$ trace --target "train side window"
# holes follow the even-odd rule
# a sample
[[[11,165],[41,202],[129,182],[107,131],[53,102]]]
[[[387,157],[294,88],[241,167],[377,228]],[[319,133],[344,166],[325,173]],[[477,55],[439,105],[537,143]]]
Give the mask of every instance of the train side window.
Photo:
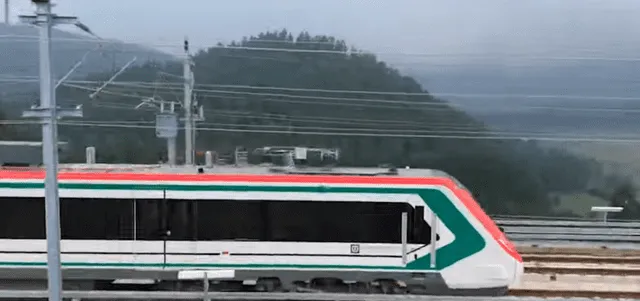
[[[338,202],[259,200],[165,200],[137,200],[137,240],[159,240],[165,238],[161,235],[162,229],[170,230],[172,235],[166,238],[172,240],[201,240],[205,241],[228,240],[331,242],[388,243],[401,243],[401,212],[408,212],[409,220],[408,235],[409,243],[428,244],[430,240],[430,228],[424,218],[424,208],[414,209],[407,203],[359,202]]]
[[[167,239],[174,240],[190,240],[190,233],[191,229],[190,224],[191,216],[190,207],[192,202],[180,200],[167,200],[166,221],[166,228],[171,231],[171,235]]]
[[[167,238],[170,240],[184,241],[189,240],[198,240],[198,222],[199,218],[198,209],[198,205],[199,201],[195,200],[179,200],[167,199],[167,208],[165,213],[166,217],[166,228],[171,231],[171,235]]]
[[[268,224],[270,229],[269,240],[276,241],[336,242],[385,243],[401,243],[401,212],[411,212],[411,208],[408,204],[396,203],[345,202],[291,201],[267,201],[269,207],[266,211]],[[409,213],[409,219],[413,218]]]
[[[45,213],[44,198],[24,197],[2,197],[0,200],[0,238],[11,239],[45,239]]]
[[[135,235],[137,240],[159,240],[163,239],[167,229],[165,225],[163,225],[163,204],[164,200],[156,199],[139,199],[135,201],[136,229],[136,233]]]
[[[197,214],[197,222],[198,240],[264,240],[264,231],[262,215],[262,209],[259,201],[219,200],[200,200],[196,202],[198,207]]]
[[[61,225],[61,235],[62,239],[74,239],[79,240],[83,239],[92,240],[132,240],[134,235],[133,230],[133,200],[115,199],[67,198],[61,198],[60,203]]]

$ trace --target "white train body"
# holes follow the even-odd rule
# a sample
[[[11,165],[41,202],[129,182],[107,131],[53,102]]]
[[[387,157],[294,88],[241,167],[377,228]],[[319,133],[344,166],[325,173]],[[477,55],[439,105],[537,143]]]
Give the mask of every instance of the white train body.
[[[167,282],[177,281],[180,271],[210,269],[232,271],[234,280],[246,283],[258,283],[261,289],[295,289],[314,286],[304,281],[336,278],[349,283],[400,283],[401,288],[417,288],[428,294],[500,295],[505,293],[508,286],[518,282],[523,272],[522,260],[513,246],[462,186],[445,173],[431,170],[404,170],[393,176],[300,175],[270,173],[268,169],[218,167],[198,173],[162,169],[101,172],[76,166],[60,173],[60,188],[62,243],[61,254],[66,280],[93,278],[96,282],[127,278],[150,278]],[[43,277],[46,266],[46,255],[43,172],[2,170],[0,176],[0,277],[34,279]],[[407,212],[407,223],[402,227],[402,212]]]

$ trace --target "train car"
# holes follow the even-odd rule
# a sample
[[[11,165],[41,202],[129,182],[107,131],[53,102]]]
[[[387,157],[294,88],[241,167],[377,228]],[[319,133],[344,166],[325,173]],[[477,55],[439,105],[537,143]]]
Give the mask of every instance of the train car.
[[[210,287],[215,290],[299,291],[311,290],[370,293],[375,292],[444,295],[505,295],[509,286],[518,282],[523,273],[522,259],[513,245],[481,208],[466,188],[450,175],[438,170],[402,169],[335,168],[327,170],[221,166],[210,168],[172,168],[159,166],[111,166],[95,165],[62,165],[59,177],[63,276],[67,287],[76,284],[84,288],[101,289],[119,279],[153,279],[156,285],[187,285],[179,279],[180,272],[197,269],[230,271],[229,279],[218,280]],[[46,253],[43,169],[2,169],[0,175],[0,278],[33,281],[46,279]]]

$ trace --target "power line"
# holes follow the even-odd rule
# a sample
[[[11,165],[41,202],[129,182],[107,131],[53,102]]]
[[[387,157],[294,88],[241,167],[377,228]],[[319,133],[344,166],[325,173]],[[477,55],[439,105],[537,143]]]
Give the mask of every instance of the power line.
[[[447,58],[458,57],[482,59],[492,58],[503,59],[509,58],[527,60],[571,61],[581,60],[594,61],[640,61],[640,57],[573,56],[545,56],[523,55],[517,55],[506,53],[502,53],[490,55],[486,54],[476,54],[468,53],[462,54],[440,53],[408,52],[370,51],[358,50],[354,53],[349,49],[344,51],[340,50],[307,49],[291,48],[256,47],[242,46],[232,46],[228,45],[204,47],[202,49],[224,49],[254,51],[265,52],[281,52],[298,53],[321,54],[348,55],[381,55],[430,58]],[[142,44],[113,40],[95,40],[79,38],[52,38],[52,41],[70,41],[90,43],[116,44],[140,47],[148,47],[182,49],[182,45],[165,43],[146,43]],[[37,37],[26,35],[5,35],[0,37],[0,42],[35,42]],[[282,43],[291,45],[302,44],[306,41],[297,41],[293,43]],[[246,41],[249,43],[254,43],[255,41]]]
[[[407,101],[399,100],[334,97],[299,95],[276,93],[264,93],[202,89],[194,89],[200,96],[224,98],[232,98],[221,94],[243,95],[250,96],[273,97],[275,98],[253,98],[243,97],[238,99],[292,103],[315,105],[352,106],[386,109],[414,109],[421,106],[426,106],[432,108],[421,108],[422,110],[431,111],[443,111],[448,112],[453,108],[473,108],[475,107],[493,110],[496,108],[489,108],[484,104],[462,104],[443,101],[423,100]],[[534,105],[521,105],[512,103],[508,105],[510,109],[529,109],[544,110],[565,111],[574,112],[578,111],[591,112],[609,112],[632,113],[640,113],[640,109],[628,108],[586,107],[569,107]],[[114,83],[115,86],[121,86],[146,89],[158,89],[168,91],[178,90],[178,88],[168,85],[164,85],[160,87],[154,86],[155,87],[119,82],[121,83]],[[601,97],[595,96],[584,98],[592,100],[617,100],[638,101],[640,98],[626,97]],[[518,95],[513,98],[522,97],[527,98],[537,98],[542,99],[551,98],[555,95]],[[317,100],[331,100],[339,102],[321,102],[299,101],[287,99],[279,99],[278,97],[298,99]],[[458,95],[470,97],[490,98],[490,94],[458,94]],[[65,84],[66,86],[91,91],[93,88],[70,84]],[[582,96],[562,95],[556,95],[560,98],[571,99],[578,99]],[[406,105],[404,106],[393,106],[371,105],[368,103],[382,103],[394,105]],[[507,98],[512,95],[505,95],[495,94],[496,98]],[[86,83],[81,81],[69,81],[69,83],[81,82]],[[365,104],[358,104],[354,102],[362,102]],[[350,101],[346,104],[344,101]]]
[[[465,93],[443,92],[413,92],[391,91],[348,90],[332,89],[302,88],[297,88],[273,86],[237,85],[211,84],[196,84],[195,87],[207,87],[258,90],[276,90],[296,92],[312,92],[325,93],[348,94],[363,94],[393,96],[420,96],[443,97],[476,98],[487,98],[491,99],[500,98],[517,98],[540,99],[563,99],[586,100],[626,100],[635,101],[640,100],[640,97],[592,95],[543,94],[519,94],[497,93]],[[154,82],[132,81],[113,81],[112,85],[118,85],[135,87],[148,88],[147,85],[154,85]],[[295,95],[275,93],[269,94],[262,93],[257,95],[266,96],[305,97],[311,97],[325,99],[333,99],[320,96],[313,96]],[[231,93],[243,93],[246,95],[255,95],[254,92],[230,91],[206,89],[198,89],[202,92]],[[163,89],[179,89],[167,86],[177,86],[182,84],[178,82],[165,82]],[[69,83],[84,84],[91,84],[98,83],[98,81],[68,81]],[[36,78],[35,76],[15,76],[16,79],[23,79]],[[383,100],[375,99],[372,101],[380,101],[397,103],[400,100]],[[180,76],[164,72],[160,73],[178,78],[182,78]],[[12,78],[12,75],[0,75],[0,81],[3,81],[2,77]],[[361,101],[367,101],[368,99],[353,98],[354,100]],[[351,99],[342,97],[337,100],[349,100]]]
[[[248,129],[237,129],[213,127],[200,127],[199,130],[204,131],[227,132],[253,133],[270,134],[288,134],[305,135],[328,136],[378,137],[395,138],[427,138],[450,139],[473,140],[519,140],[523,141],[532,140],[547,141],[570,142],[598,142],[621,143],[640,143],[640,136],[633,136],[618,138],[614,138],[610,135],[604,138],[596,138],[591,135],[581,137],[573,136],[538,136],[529,134],[515,133],[512,135],[491,135],[491,131],[483,135],[472,135],[475,133],[460,133],[457,135],[435,134],[406,134],[384,133],[366,133],[344,132],[308,131],[270,130]],[[127,128],[140,129],[155,129],[155,126],[151,125],[147,126],[143,125],[119,124],[109,123],[105,124],[95,123],[73,122],[60,122],[61,125]]]
[[[359,121],[362,119],[334,118],[311,116],[302,116],[283,119],[282,115],[276,116],[255,115],[251,112],[241,111],[215,110],[210,112],[206,111],[208,115],[222,117],[227,117],[236,119],[242,117],[254,119],[264,119],[283,122],[292,122],[288,125],[279,125],[279,127],[296,128],[301,127],[298,125],[293,125],[293,123],[310,123],[314,124],[319,123],[323,124],[344,125],[376,126],[393,127],[405,127],[400,129],[405,132],[410,132],[425,130],[423,129],[446,131],[452,131],[461,130],[459,131],[485,130],[485,132],[511,132],[507,131],[491,130],[483,125],[475,124],[437,123],[431,123],[431,122],[411,124],[393,123],[402,121],[394,120],[382,120],[391,123],[389,124],[369,122],[370,120]],[[132,107],[119,103],[110,103],[101,101],[100,103],[92,106],[110,109],[132,110]],[[566,131],[567,127],[559,127],[558,131]],[[251,125],[259,127],[264,126],[270,127],[274,125]],[[148,112],[156,112],[152,108]],[[239,124],[240,127],[247,124]]]
[[[223,127],[202,127],[198,130],[224,132],[234,132],[278,134],[318,135],[329,136],[382,137],[393,138],[430,138],[474,140],[531,140],[577,142],[604,142],[627,143],[640,143],[640,135],[635,134],[619,135],[610,135],[600,138],[585,134],[570,136],[565,134],[561,135],[545,132],[520,132],[498,131],[401,131],[405,132],[414,132],[409,134],[396,133],[400,130],[390,130],[355,128],[348,129],[342,128],[316,127],[302,127],[296,126],[292,128],[301,130],[287,130],[243,129]],[[154,121],[86,121],[70,121],[60,122],[60,125],[92,127],[105,127],[139,129],[155,129]],[[237,127],[250,127],[269,128],[288,127],[286,126],[241,124],[209,123],[203,123],[207,125]],[[40,122],[16,120],[2,120],[0,124],[11,125],[36,125]]]
[[[303,130],[317,130],[312,132],[308,131],[303,132],[287,130],[265,130],[270,133],[280,133],[284,134],[293,133],[313,133],[314,135],[328,131],[336,131],[336,133],[358,136],[364,135],[368,136],[379,134],[385,137],[397,137],[418,138],[430,134],[425,137],[430,138],[459,138],[452,134],[469,135],[483,134],[479,138],[492,136],[486,139],[496,139],[501,138],[505,139],[536,140],[540,139],[545,140],[553,139],[589,141],[583,139],[596,139],[593,141],[610,141],[602,139],[609,139],[613,141],[636,141],[640,142],[640,135],[636,134],[613,135],[607,135],[608,138],[594,138],[592,134],[575,135],[571,136],[564,134],[556,134],[548,132],[528,132],[492,131],[430,130],[398,130],[363,128],[344,128],[293,126],[292,128]],[[111,121],[85,120],[81,121],[66,121],[60,124],[69,125],[91,127],[112,127],[142,129],[150,129],[155,128],[154,121],[111,120]],[[236,131],[256,132],[260,133],[266,131],[261,129],[256,130],[248,129],[233,129],[228,127],[280,128],[290,126],[278,125],[267,125],[216,123],[203,123],[203,125],[218,126],[223,126],[226,128],[214,127],[203,128],[213,131]],[[17,120],[1,120],[0,124],[9,125],[19,125],[23,124],[36,125],[40,122]],[[413,132],[409,134],[402,134],[398,136],[397,132]]]
[[[312,92],[325,93],[382,95],[393,96],[420,96],[443,97],[476,98],[487,98],[491,99],[500,98],[504,98],[557,99],[592,100],[640,100],[640,97],[610,96],[575,95],[557,94],[510,94],[504,93],[500,94],[496,93],[464,93],[442,92],[395,92],[377,91],[355,90],[341,90],[325,89],[303,88],[271,87],[254,86],[246,85],[226,85],[204,84],[199,84],[195,86],[259,90],[279,90],[297,92]],[[224,92],[239,93],[243,93],[247,95],[273,96],[298,97],[303,95],[296,95],[276,93],[262,93],[235,91],[230,91],[206,89],[201,89],[198,91],[222,93]],[[119,82],[118,85],[131,86],[135,86],[140,85],[141,87],[149,83],[139,82]],[[335,99],[344,100],[368,101],[368,99],[339,97]],[[307,96],[330,100],[333,98],[318,96]],[[397,102],[400,100],[388,100],[387,102]],[[385,101],[383,100],[375,99],[371,101]],[[165,87],[165,89],[171,89],[171,87]],[[415,104],[415,102],[410,103]]]
[[[280,121],[316,123],[335,124],[375,125],[390,127],[394,127],[405,126],[407,130],[419,128],[444,128],[467,129],[476,129],[481,128],[481,124],[462,124],[421,122],[411,122],[399,120],[378,120],[370,119],[329,117],[309,116],[289,116],[285,114],[266,114],[256,115],[255,112],[243,111],[219,110],[207,110],[203,110],[209,115],[224,117],[262,119]],[[91,105],[97,107],[115,109],[134,110],[133,106],[120,103],[112,103],[101,101]],[[148,112],[155,112],[155,109],[149,109]],[[136,110],[144,110],[142,107]]]
[[[516,135],[549,135],[552,137],[567,137],[566,133],[560,134],[549,132],[521,132],[492,130],[484,130],[478,129],[474,131],[468,129],[462,130],[449,129],[445,130],[440,129],[436,130],[419,130],[415,129],[411,130],[405,129],[387,129],[365,128],[324,127],[310,126],[298,126],[276,125],[266,125],[217,123],[203,123],[203,125],[216,126],[229,126],[236,127],[259,128],[291,128],[301,130],[332,131],[337,132],[342,132],[357,133],[361,132],[382,133],[387,133],[392,134],[397,133],[422,134],[462,134],[467,135],[476,134],[507,135],[511,134]],[[640,139],[640,135],[636,134],[630,134],[626,135],[617,135],[618,138],[627,137],[631,137]]]
[[[411,125],[427,127],[432,127],[439,126],[437,127],[476,128],[484,127],[484,124],[480,122],[474,122],[470,121],[469,123],[445,123],[423,122],[409,122]],[[388,127],[392,125],[387,123],[395,123],[400,122],[395,120],[374,120],[370,119],[366,120],[362,120],[351,118],[340,118],[322,117],[304,116],[304,118],[300,118],[303,122],[307,122],[311,121],[316,122],[316,118],[327,120],[344,120],[353,122],[354,121],[365,121],[374,122],[378,125],[382,125],[387,124]],[[137,95],[108,91],[104,91],[101,93],[117,96],[139,99],[143,95]],[[205,110],[203,111],[210,115],[219,115],[217,108],[215,111],[209,110]],[[295,122],[296,120],[295,116],[289,116],[285,118]],[[282,120],[284,114],[277,114],[280,115],[278,119]],[[80,87],[80,88],[92,91],[90,88]],[[327,122],[321,121],[318,123],[336,123],[334,122]],[[298,102],[297,103],[307,104],[310,102]],[[372,106],[376,108],[381,108],[378,106]],[[388,107],[397,109],[399,107]],[[441,111],[447,108],[440,108]],[[119,102],[118,106],[123,106]],[[225,99],[232,98],[230,97],[225,97]],[[131,107],[126,107],[127,109],[131,109]],[[400,123],[404,123],[408,121],[403,121]],[[69,86],[75,87],[73,84]],[[280,100],[272,100],[276,102]],[[336,104],[339,105],[346,105],[344,104]],[[100,102],[104,104],[104,101]],[[366,107],[372,107],[371,105]]]
[[[365,103],[361,104],[356,103],[334,102],[315,102],[286,99],[266,98],[252,98],[242,97],[240,98],[232,96],[218,95],[211,94],[209,91],[200,89],[193,89],[201,97],[214,97],[228,99],[232,98],[256,101],[283,102],[281,103],[292,103],[308,105],[337,106],[359,107],[368,108],[403,110],[411,109],[415,110],[415,108],[408,107],[375,105]],[[69,87],[87,90],[88,91],[93,91],[93,88],[65,83],[64,85]],[[128,97],[140,97],[124,93],[106,92],[106,91],[102,93]],[[430,108],[437,110],[447,112],[452,111],[448,108],[443,106],[440,108]],[[415,103],[411,102],[411,105],[420,105],[420,103]],[[175,89],[167,89],[166,88],[162,89],[172,91]],[[338,98],[334,99],[339,101],[342,99]]]
[[[418,128],[437,128],[460,129],[479,129],[484,127],[481,123],[445,123],[423,122],[414,122],[398,120],[378,120],[370,119],[348,118],[309,116],[291,116],[284,114],[269,114],[255,115],[254,112],[242,111],[218,110],[220,109],[213,110],[205,109],[204,112],[208,115],[237,118],[241,117],[257,119],[266,119],[283,122],[310,123],[338,124],[379,126],[392,127],[397,127],[404,126],[407,131]],[[111,102],[100,101],[92,103],[92,106],[113,109],[148,111],[143,108],[134,109],[132,105],[116,102],[118,103]],[[122,95],[138,99],[141,96],[131,95]],[[112,92],[106,91],[101,92],[107,94],[112,94]],[[149,112],[155,112],[155,109],[148,109]]]
[[[332,93],[385,95],[396,96],[421,96],[444,97],[473,98],[487,99],[504,98],[551,99],[600,100],[640,101],[640,97],[614,96],[595,95],[597,96],[581,95],[551,94],[511,94],[461,93],[439,92],[395,92],[352,90],[313,89],[299,88],[271,87],[233,85],[199,84],[195,86],[208,87],[233,88],[246,88],[254,90],[266,89],[267,90],[287,90],[299,92],[309,92]],[[250,92],[206,89],[196,89],[195,91],[207,93],[233,94],[244,95],[298,98],[305,99],[315,99],[347,101],[373,102],[399,104],[447,106],[469,106],[438,101],[412,101],[339,97],[316,96],[273,93]],[[153,82],[144,82],[134,81],[120,82],[114,81],[111,85],[138,88],[159,88],[165,90],[179,90],[178,83],[174,82],[166,82],[161,87],[153,86]],[[524,108],[553,109],[561,110],[566,109],[571,110],[582,109],[591,111],[612,110],[628,110],[624,108],[587,108],[543,106],[520,106]],[[69,83],[82,84],[91,84],[100,83],[97,81],[68,81]],[[87,87],[81,87],[83,88],[92,89]],[[1,77],[0,81],[4,81]]]

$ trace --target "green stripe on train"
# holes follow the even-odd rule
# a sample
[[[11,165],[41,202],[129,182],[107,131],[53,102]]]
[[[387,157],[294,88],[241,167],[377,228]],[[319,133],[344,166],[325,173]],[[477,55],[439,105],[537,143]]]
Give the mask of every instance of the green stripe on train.
[[[440,219],[455,237],[453,242],[438,249],[435,269],[439,270],[447,267],[482,250],[486,244],[485,240],[456,207],[440,190],[429,188],[357,187],[298,186],[261,186],[209,185],[149,184],[110,184],[88,183],[59,183],[60,189],[126,190],[161,190],[184,191],[239,191],[262,192],[293,192],[348,193],[401,194],[412,194],[420,196],[428,207],[437,214]],[[408,264],[405,269],[414,270],[434,270],[430,266],[430,253]],[[44,188],[44,183],[0,183],[0,188],[29,189],[40,189]],[[313,265],[308,268],[341,268],[348,269],[350,266],[322,265]],[[388,266],[367,266],[357,268],[368,269],[388,269],[393,268]],[[268,265],[274,268],[289,268],[294,266],[288,265]],[[294,265],[299,268],[307,268],[304,265]],[[267,267],[261,264],[254,267]],[[253,265],[244,265],[241,267],[248,267]]]

